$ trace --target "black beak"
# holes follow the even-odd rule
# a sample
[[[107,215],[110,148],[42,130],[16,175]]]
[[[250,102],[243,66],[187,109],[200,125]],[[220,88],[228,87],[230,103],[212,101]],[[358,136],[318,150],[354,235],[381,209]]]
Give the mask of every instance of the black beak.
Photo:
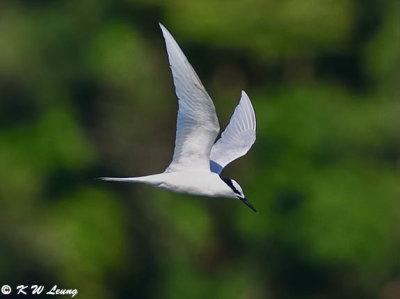
[[[257,212],[253,205],[247,200],[248,199],[244,197],[244,198],[239,197],[240,200],[244,203],[251,209],[255,212]]]

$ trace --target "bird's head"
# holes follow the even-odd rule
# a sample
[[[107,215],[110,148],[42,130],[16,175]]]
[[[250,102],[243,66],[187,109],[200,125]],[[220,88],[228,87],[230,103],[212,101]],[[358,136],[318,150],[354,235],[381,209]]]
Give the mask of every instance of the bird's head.
[[[233,198],[234,197],[240,200],[244,203],[255,212],[256,212],[256,210],[253,205],[249,202],[245,196],[241,187],[235,180],[228,178],[222,178],[221,176],[221,178],[230,188],[234,194]]]

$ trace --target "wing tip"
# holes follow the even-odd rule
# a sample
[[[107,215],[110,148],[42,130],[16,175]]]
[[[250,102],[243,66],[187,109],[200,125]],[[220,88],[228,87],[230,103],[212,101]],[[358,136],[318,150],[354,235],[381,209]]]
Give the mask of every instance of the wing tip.
[[[161,28],[162,34],[164,38],[167,50],[168,56],[170,57],[174,51],[182,52],[183,57],[184,55],[182,51],[177,43],[175,39],[165,26],[159,22],[159,27]]]
[[[161,29],[162,32],[164,36],[169,33],[165,26],[160,22],[158,24]]]
[[[241,92],[241,98],[240,103],[242,100],[247,104],[247,108],[251,111],[249,111],[251,115],[254,127],[255,127],[256,123],[256,119],[255,112],[253,105],[249,97],[245,91],[243,89]]]
[[[159,24],[158,22],[160,28],[161,28],[162,33],[167,44],[170,40],[174,41],[174,38],[173,38],[171,33],[168,30],[163,24],[159,22]]]
[[[247,93],[243,90],[241,92],[241,100],[244,100],[248,102],[251,102],[249,97]]]

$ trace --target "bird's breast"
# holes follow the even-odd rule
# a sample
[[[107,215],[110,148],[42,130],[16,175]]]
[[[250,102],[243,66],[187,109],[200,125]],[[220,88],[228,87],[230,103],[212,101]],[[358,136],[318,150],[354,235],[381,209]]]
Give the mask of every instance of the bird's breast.
[[[165,174],[165,177],[162,183],[158,187],[172,191],[180,193],[203,196],[214,197],[227,197],[230,192],[229,187],[225,186],[226,184],[220,179],[218,175],[210,172],[178,172],[172,173]]]

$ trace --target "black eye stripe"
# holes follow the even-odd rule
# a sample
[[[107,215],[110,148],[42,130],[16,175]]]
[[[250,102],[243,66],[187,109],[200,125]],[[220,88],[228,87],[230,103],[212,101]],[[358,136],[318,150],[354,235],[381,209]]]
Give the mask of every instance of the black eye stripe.
[[[241,194],[234,186],[231,179],[227,178],[223,178],[221,177],[222,180],[233,190],[236,194],[241,195]]]

